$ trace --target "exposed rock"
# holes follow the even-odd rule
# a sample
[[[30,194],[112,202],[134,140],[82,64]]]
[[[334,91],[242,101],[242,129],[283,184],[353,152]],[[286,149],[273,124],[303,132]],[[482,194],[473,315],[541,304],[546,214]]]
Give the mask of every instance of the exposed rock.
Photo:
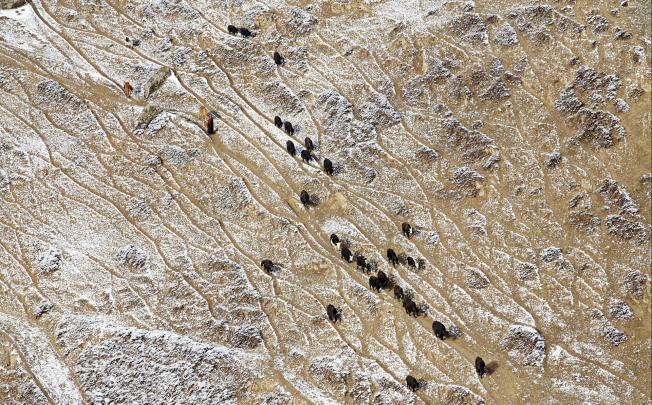
[[[591,143],[598,147],[605,148],[613,146],[616,141],[624,138],[626,131],[619,118],[610,112],[593,110],[584,106],[571,118],[577,123],[578,131],[571,139],[572,142],[581,142],[586,141]]]
[[[615,207],[619,210],[619,214],[626,215],[630,215],[634,216],[639,214],[640,211],[637,205],[628,192],[628,191],[617,182],[611,179],[604,179],[597,190],[598,193],[604,198],[605,202]]]
[[[652,200],[652,173],[647,173],[649,174],[642,175],[640,179],[640,182],[646,190],[645,196],[646,195],[648,199],[648,200]]]
[[[84,102],[78,97],[65,88],[58,82],[51,80],[45,80],[37,85],[38,94],[36,98],[37,103],[47,110],[52,112],[69,113],[73,113],[81,111],[84,107]]]
[[[534,6],[514,7],[508,16],[512,18],[516,18],[516,24],[517,30],[524,33],[538,44],[548,41],[549,35],[548,31],[550,27],[554,25],[556,14],[552,7],[545,5],[536,5]]]
[[[119,261],[133,268],[138,270],[142,270],[149,262],[149,254],[145,251],[138,247],[134,245],[127,245],[121,248],[117,254],[117,257]]]
[[[147,99],[153,93],[163,85],[163,84],[171,74],[171,69],[167,67],[161,67],[152,75],[144,85],[144,98]]]
[[[489,137],[485,134],[476,130],[470,130],[463,125],[460,121],[451,115],[447,117],[441,122],[446,131],[446,140],[448,144],[457,148],[461,153],[460,157],[464,163],[468,164],[480,162],[483,159],[491,155],[491,150],[495,148],[493,139]]]
[[[477,172],[467,167],[458,167],[453,170],[451,180],[457,187],[456,198],[472,197],[476,197],[479,192],[478,183],[484,182],[485,178]]]
[[[619,40],[628,40],[632,38],[633,37],[631,33],[622,29],[619,27],[615,27],[614,30],[614,39]]]
[[[479,236],[483,236],[487,234],[486,226],[487,222],[486,217],[474,209],[466,209],[464,212],[465,216],[466,226],[471,229],[472,233]]]
[[[0,0],[0,10],[4,10],[17,8],[22,6],[26,4],[26,0]]]
[[[452,19],[449,26],[454,35],[455,35],[465,42],[476,45],[487,45],[488,43],[487,28],[481,17],[475,13],[465,13]]]
[[[417,158],[423,163],[433,165],[438,159],[438,153],[434,150],[425,146],[420,147],[415,154]]]
[[[627,240],[634,240],[639,243],[644,243],[648,238],[647,228],[642,223],[631,221],[620,215],[610,215],[606,217],[605,222],[608,234],[614,235]]]
[[[643,48],[638,46],[633,46],[632,49],[632,59],[635,63],[640,64],[645,64],[647,58],[645,52]]]
[[[587,17],[587,21],[591,28],[594,33],[601,33],[606,31],[609,27],[609,23],[607,19],[602,16],[598,14],[594,14]]]
[[[637,299],[641,299],[643,295],[647,281],[647,277],[637,270],[635,270],[630,272],[626,275],[621,283],[624,292]]]
[[[558,152],[554,152],[550,154],[549,154],[547,158],[546,159],[545,165],[550,168],[553,168],[558,165],[562,161],[562,157],[560,153]]]
[[[245,349],[254,349],[260,345],[263,341],[262,331],[259,327],[252,325],[244,325],[244,326],[236,328],[229,340],[233,347]]]
[[[498,163],[502,160],[501,159],[500,155],[495,154],[497,155],[492,155],[488,157],[482,166],[483,168],[488,170],[493,169],[498,167]]]
[[[222,211],[226,212],[235,211],[240,211],[252,203],[253,199],[243,179],[239,177],[232,177],[219,188],[213,197]]]
[[[47,251],[42,254],[38,260],[37,265],[37,272],[43,274],[51,273],[59,270],[63,262],[63,252],[59,248],[55,247],[50,247]]]
[[[518,38],[516,32],[512,26],[507,23],[505,23],[498,27],[494,37],[494,42],[499,45],[506,46],[512,46],[518,44]]]
[[[634,318],[634,314],[632,310],[629,305],[625,302],[621,300],[615,299],[611,299],[609,305],[609,312],[610,316],[619,320],[630,320]]]
[[[372,95],[371,100],[363,104],[360,109],[362,120],[374,128],[379,127],[383,128],[392,126],[400,123],[401,114],[397,112],[384,95],[374,92]]]
[[[629,111],[629,106],[625,100],[621,99],[616,99],[614,103],[616,108],[616,111],[619,112],[625,112]]]
[[[35,319],[38,319],[43,315],[47,313],[53,308],[53,304],[50,301],[46,300],[41,303],[38,306],[34,311],[33,314]]]
[[[568,219],[568,223],[585,232],[592,232],[599,228],[601,222],[600,218],[586,211],[580,212],[574,212],[570,214]]]
[[[559,99],[554,102],[554,106],[558,111],[563,112],[570,114],[576,113],[579,109],[583,107],[583,102],[579,99],[577,94],[572,86],[568,86],[560,92]]]
[[[351,372],[350,367],[346,362],[346,358],[341,356],[321,356],[313,358],[308,368],[313,378],[320,382],[320,385],[336,392],[340,393],[341,396],[346,390],[347,381]]]
[[[305,35],[311,32],[313,26],[318,23],[318,19],[306,11],[302,9],[298,8],[294,8],[291,10],[292,18],[287,22],[287,26],[290,32],[294,35],[300,36]]]
[[[534,275],[538,274],[538,269],[536,265],[528,262],[518,264],[516,268],[517,270],[517,277],[523,281],[529,279]]]
[[[476,268],[468,268],[466,281],[466,285],[471,288],[477,289],[481,289],[485,288],[489,285],[490,281],[484,273],[480,270]]]
[[[138,119],[138,126],[141,128],[146,128],[154,118],[160,114],[163,110],[158,107],[150,105],[144,108]]]
[[[623,331],[616,328],[612,326],[608,326],[603,329],[602,333],[604,338],[613,345],[617,346],[621,344],[627,340],[627,337]]]
[[[512,325],[509,329],[508,333],[501,343],[501,347],[507,351],[510,358],[518,362],[518,364],[526,366],[530,365],[540,367],[542,366],[545,358],[545,341],[542,335],[535,329],[529,326],[519,325]]]
[[[79,378],[79,382],[92,403],[104,403],[109,400],[127,403],[157,403],[162,398],[171,403],[237,403],[236,393],[248,384],[251,379],[256,377],[260,359],[252,353],[202,342],[169,332],[149,331],[119,326],[112,322],[108,323],[81,318],[68,320],[59,325],[57,340],[68,356]]]
[[[452,325],[448,327],[448,329],[449,335],[454,338],[458,338],[462,336],[463,333],[462,332],[460,328],[454,325]]]
[[[556,247],[548,247],[541,252],[541,260],[547,263],[549,263],[562,258],[562,254],[561,249],[560,249]]]

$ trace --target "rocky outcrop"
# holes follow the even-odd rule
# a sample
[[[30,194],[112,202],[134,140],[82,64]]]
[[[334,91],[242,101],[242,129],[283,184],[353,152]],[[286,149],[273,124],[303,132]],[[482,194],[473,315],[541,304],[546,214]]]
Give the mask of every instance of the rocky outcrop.
[[[521,325],[512,325],[509,329],[507,335],[502,341],[501,346],[508,354],[511,359],[524,366],[533,366],[542,367],[545,357],[545,341],[542,335],[533,327]]]

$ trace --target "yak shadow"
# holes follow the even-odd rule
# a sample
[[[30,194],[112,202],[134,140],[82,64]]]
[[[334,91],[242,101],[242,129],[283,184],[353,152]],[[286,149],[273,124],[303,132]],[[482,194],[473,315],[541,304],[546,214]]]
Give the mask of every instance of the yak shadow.
[[[499,363],[497,361],[493,360],[494,361],[491,361],[485,365],[486,371],[486,375],[490,375],[494,373],[499,367]]]

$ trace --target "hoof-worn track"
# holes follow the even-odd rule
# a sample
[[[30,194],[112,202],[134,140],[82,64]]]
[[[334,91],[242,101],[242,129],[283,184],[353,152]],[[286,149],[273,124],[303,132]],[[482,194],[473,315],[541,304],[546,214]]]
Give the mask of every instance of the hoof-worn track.
[[[0,15],[0,403],[355,403],[644,403],[650,399],[650,208],[652,193],[650,137],[650,4],[638,1],[549,3],[380,1],[374,2],[274,2],[33,0]],[[328,239],[333,233],[400,285],[419,308],[420,316],[410,317],[390,289],[371,291],[368,274],[343,260]],[[313,139],[315,161],[301,161],[305,136]],[[451,335],[444,341],[434,337],[432,320],[442,321]],[[214,117],[215,134],[208,136],[199,106]],[[273,125],[276,114],[294,125],[293,136]],[[490,372],[479,379],[473,364],[480,355]],[[250,29],[255,36],[229,35],[228,24]],[[340,310],[341,320],[332,323],[325,313],[330,303]],[[399,254],[396,268],[386,261],[388,247]],[[408,373],[420,381],[414,393],[405,385]],[[409,240],[401,234],[403,221],[416,230]],[[323,171],[326,157],[335,164],[333,177]],[[408,255],[424,265],[416,269],[404,263]],[[273,260],[275,272],[261,269],[263,259]],[[298,148],[294,158],[285,150],[288,139]],[[308,191],[312,203],[300,203],[301,190]],[[285,63],[276,66],[273,51],[281,53]],[[157,73],[167,78],[153,86],[150,80]],[[129,97],[122,91],[125,81],[134,89]]]

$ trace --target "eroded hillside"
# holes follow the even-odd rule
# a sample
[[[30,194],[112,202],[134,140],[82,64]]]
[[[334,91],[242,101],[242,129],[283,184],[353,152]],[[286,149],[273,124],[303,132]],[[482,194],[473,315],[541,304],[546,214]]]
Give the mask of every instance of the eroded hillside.
[[[146,403],[243,404],[349,403],[353,404],[454,403],[648,403],[651,395],[650,246],[652,185],[650,107],[651,51],[650,3],[646,1],[384,1],[34,0],[0,1],[0,67],[0,404]],[[367,280],[383,271],[417,303],[421,316],[410,317],[390,290],[372,291]],[[368,274],[343,260],[328,238],[334,233],[370,264]],[[442,342],[433,334],[432,320],[442,321],[452,336]],[[301,162],[305,136],[315,142],[314,161]],[[480,379],[473,366],[476,355],[485,359],[491,373]],[[275,115],[292,122],[295,132],[290,136],[273,124]],[[214,117],[216,133],[208,137],[201,105]],[[325,313],[328,303],[341,309],[341,322],[331,323]],[[253,36],[230,35],[227,25],[249,28]],[[385,259],[388,247],[396,251],[400,264],[394,268]],[[408,373],[421,381],[414,394],[405,384]],[[415,233],[408,239],[400,233],[403,221],[412,224]],[[333,161],[335,173],[329,177],[322,168],[325,157]],[[276,263],[271,275],[260,269],[263,258]],[[314,204],[305,208],[299,197],[304,189]],[[288,139],[297,147],[297,157],[285,151]],[[272,52],[280,52],[285,62],[276,67]]]

